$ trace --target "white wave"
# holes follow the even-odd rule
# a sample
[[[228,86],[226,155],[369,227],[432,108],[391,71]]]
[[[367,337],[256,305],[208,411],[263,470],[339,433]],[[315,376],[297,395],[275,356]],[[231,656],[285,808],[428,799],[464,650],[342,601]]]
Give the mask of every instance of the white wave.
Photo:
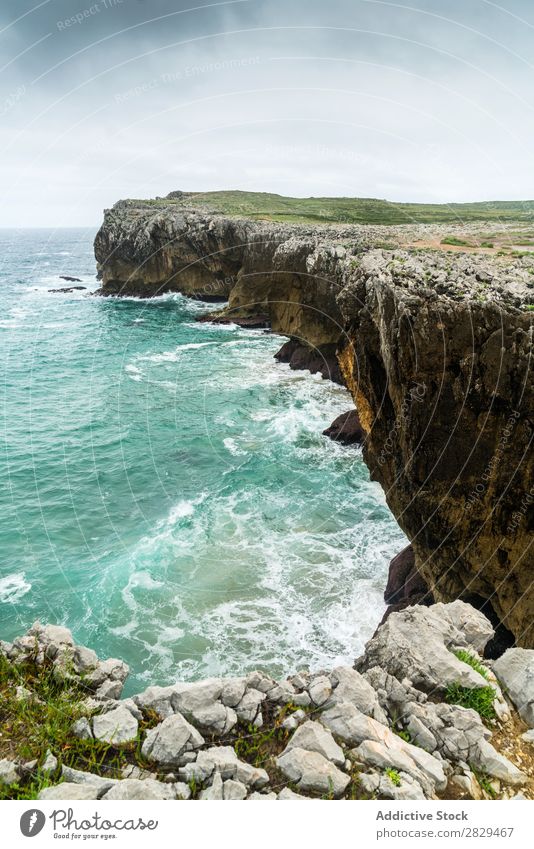
[[[126,364],[125,370],[128,374],[131,379],[138,382],[143,379],[143,374],[139,368],[132,364]]]
[[[30,591],[32,584],[25,579],[25,573],[13,573],[1,579],[0,580],[0,602],[7,603],[12,603],[17,601]]]

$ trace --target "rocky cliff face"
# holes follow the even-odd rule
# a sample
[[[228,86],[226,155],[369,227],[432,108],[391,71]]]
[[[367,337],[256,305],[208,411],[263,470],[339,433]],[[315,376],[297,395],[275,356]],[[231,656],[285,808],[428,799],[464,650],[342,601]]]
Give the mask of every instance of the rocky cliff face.
[[[436,600],[467,599],[501,621],[524,647],[534,645],[532,570],[532,532],[534,527],[532,337],[534,258],[411,248],[415,244],[439,244],[440,230],[434,226],[402,227],[298,227],[221,217],[207,211],[189,210],[178,201],[155,204],[123,201],[107,212],[94,246],[105,293],[153,294],[171,289],[206,299],[229,298],[222,319],[249,319],[266,314],[274,330],[292,338],[290,362],[295,355],[301,365],[319,361],[318,371],[335,373],[330,359],[335,348],[345,383],[353,395],[365,436],[363,453],[373,478],[381,483],[392,511],[412,542],[416,567]],[[387,237],[388,249],[378,247]],[[448,224],[441,236],[454,230]]]

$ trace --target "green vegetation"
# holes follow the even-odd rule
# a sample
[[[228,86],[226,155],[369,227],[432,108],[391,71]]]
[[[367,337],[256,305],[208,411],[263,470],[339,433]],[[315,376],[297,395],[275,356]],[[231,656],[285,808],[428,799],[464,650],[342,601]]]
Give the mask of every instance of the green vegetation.
[[[394,786],[399,787],[402,782],[401,777],[397,770],[392,768],[388,768],[384,771],[386,775],[394,785]]]
[[[271,193],[239,191],[198,192],[184,193],[181,198],[158,199],[143,202],[156,205],[182,203],[192,206],[207,207],[220,214],[250,217],[260,220],[315,224],[323,223],[399,224],[452,222],[460,224],[471,221],[508,221],[527,222],[534,221],[534,201],[506,201],[454,204],[429,204],[397,203],[375,198],[327,197],[293,198]]]
[[[461,661],[467,664],[482,676],[488,680],[488,670],[476,656],[465,650],[461,649],[454,652],[455,656]]]
[[[461,246],[470,247],[474,247],[473,243],[453,236],[449,236],[442,239],[441,242],[442,245]]]
[[[496,793],[491,783],[491,780],[489,776],[479,771],[470,764],[470,768],[479,784],[481,788],[486,794],[492,798],[496,798]]]
[[[396,730],[394,729],[396,734],[404,741],[408,743],[412,743],[412,739],[411,736],[409,732],[405,730]]]
[[[490,241],[481,241],[480,243],[480,247],[485,248],[494,248],[494,242]]]
[[[457,684],[449,684],[446,690],[446,700],[449,704],[453,704],[468,708],[475,709],[483,719],[492,720],[496,718],[494,706],[495,692],[491,686],[475,688],[469,688],[461,686]]]

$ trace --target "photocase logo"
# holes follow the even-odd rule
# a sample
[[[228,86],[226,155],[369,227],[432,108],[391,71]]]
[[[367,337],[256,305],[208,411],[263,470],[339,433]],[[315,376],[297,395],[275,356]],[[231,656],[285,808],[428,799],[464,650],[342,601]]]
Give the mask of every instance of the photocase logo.
[[[25,812],[24,812],[20,819],[20,829],[23,835],[27,837],[33,837],[40,833],[44,826],[46,821],[45,813],[37,809],[31,809]]]

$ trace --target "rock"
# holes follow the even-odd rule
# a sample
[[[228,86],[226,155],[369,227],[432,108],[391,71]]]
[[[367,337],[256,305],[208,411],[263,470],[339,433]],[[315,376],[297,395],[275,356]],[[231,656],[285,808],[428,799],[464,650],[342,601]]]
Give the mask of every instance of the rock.
[[[335,741],[331,733],[322,726],[319,722],[313,721],[307,721],[297,729],[288,743],[282,755],[295,748],[299,748],[308,751],[317,752],[327,759],[339,766],[343,766],[345,761],[345,756],[342,749]]]
[[[18,782],[19,778],[17,765],[12,761],[8,759],[0,759],[0,785],[5,785],[9,786]]]
[[[493,671],[503,686],[507,694],[515,706],[520,716],[530,728],[534,728],[534,649],[510,648],[499,658],[493,663]]]
[[[100,741],[109,743],[116,747],[135,741],[137,737],[138,729],[138,721],[126,707],[120,706],[113,710],[93,717],[92,722],[93,734],[95,738]]]
[[[374,718],[380,722],[387,722],[387,719],[380,705],[377,694],[365,677],[355,670],[349,667],[336,667],[330,676],[334,691],[327,706],[343,703],[350,703],[363,713]]]
[[[235,678],[231,679],[226,679],[221,692],[221,701],[225,706],[235,708],[244,696],[246,690],[247,684],[246,678]]]
[[[269,783],[269,777],[265,770],[253,767],[249,764],[239,760],[233,748],[229,746],[216,746],[200,751],[195,762],[186,765],[179,770],[179,774],[188,782],[193,778],[197,781],[205,782],[215,771],[219,771],[223,780],[233,779],[244,784],[249,788],[261,788]]]
[[[389,605],[380,623],[381,626],[392,612],[397,612],[415,604],[429,605],[434,603],[434,598],[428,587],[427,583],[415,566],[415,557],[412,545],[408,545],[390,561],[388,580],[384,594],[384,600]]]
[[[291,731],[296,729],[299,725],[299,724],[307,719],[307,714],[302,709],[298,709],[292,713],[288,716],[282,721],[281,726],[286,729]]]
[[[454,683],[471,688],[487,686],[487,681],[469,665],[459,660],[450,649],[460,647],[481,652],[493,633],[492,626],[483,614],[461,601],[456,601],[449,604],[435,604],[430,607],[414,606],[400,612],[391,614],[372,639],[367,643],[363,657],[358,659],[357,666],[362,671],[378,666],[400,680],[407,676],[414,686],[426,692],[443,693],[448,685]]]
[[[524,732],[521,736],[522,739],[527,742],[530,743],[534,744],[534,729]]]
[[[191,791],[190,787],[186,784],[182,782],[175,782],[173,786],[176,794],[176,799],[187,800],[191,798]]]
[[[138,780],[134,779],[125,779],[119,781],[110,788],[102,797],[102,799],[109,800],[171,800],[176,798],[176,791],[173,785],[169,785],[159,781],[151,779]]]
[[[73,276],[67,275],[59,275],[60,279],[62,279],[68,282],[81,282],[81,279]]]
[[[350,781],[350,777],[344,773],[322,755],[317,752],[312,752],[299,748],[292,748],[288,752],[287,748],[276,760],[276,764],[288,780],[295,783],[299,789],[319,792],[325,794],[331,794],[335,797],[341,796]]]
[[[215,772],[211,785],[207,788],[201,791],[199,798],[201,800],[223,800],[223,781],[219,772]]]
[[[98,788],[94,785],[89,784],[83,785],[65,782],[58,785],[46,788],[40,791],[37,798],[40,800],[58,800],[70,801],[93,800],[98,799]]]
[[[322,706],[328,701],[332,694],[333,690],[329,677],[326,675],[320,675],[313,679],[310,683],[308,690],[312,703],[317,706]]]
[[[291,801],[295,800],[310,800],[310,798],[297,793],[286,787],[281,791],[279,793],[277,797],[278,800],[287,800]]]
[[[132,698],[131,698],[121,700],[120,705],[128,710],[138,721],[142,721],[143,717],[142,712],[133,700]]]
[[[343,383],[336,355],[336,346],[332,344],[326,344],[315,346],[311,346],[296,339],[289,339],[273,357],[280,362],[288,363],[292,370],[307,370],[313,374],[320,373],[323,378],[338,383]],[[327,431],[336,426],[336,432],[341,430],[342,426],[336,420]],[[344,434],[348,435],[351,429],[356,430],[352,423],[345,427]]]
[[[387,727],[361,712],[352,702],[340,702],[320,715],[319,720],[324,725],[337,737],[349,745],[354,746],[367,739],[382,740],[386,731],[388,731]]]
[[[154,728],[147,732],[142,748],[143,757],[160,765],[172,767],[183,765],[184,761],[184,755],[195,751],[204,745],[204,738],[181,714],[176,713],[166,719]]]
[[[195,683],[178,683],[173,685],[170,699],[170,703],[174,711],[182,714],[191,722],[202,728],[221,735],[229,733],[237,722],[236,712],[233,708],[226,706],[220,701],[224,685],[224,679],[209,679]]]
[[[337,417],[328,428],[323,431],[323,435],[327,436],[331,439],[344,445],[351,445],[355,444],[360,445],[364,442],[366,436],[359,419],[357,411],[353,409]]]
[[[266,697],[265,694],[253,688],[249,688],[239,703],[235,707],[236,714],[242,722],[256,725],[257,727],[261,727],[263,723],[261,708],[262,703]]]
[[[117,782],[117,779],[111,778],[105,778],[96,774],[75,769],[66,765],[62,765],[62,777],[64,781],[72,784],[89,785],[96,787],[100,797],[108,790]]]
[[[496,751],[492,745],[486,740],[480,740],[477,745],[472,757],[472,765],[487,775],[500,779],[507,784],[518,785],[526,783],[529,778],[515,766],[512,762]]]
[[[89,721],[86,717],[81,717],[72,724],[71,729],[71,733],[77,738],[83,740],[88,740],[93,739],[93,735],[91,727]]]
[[[242,800],[246,798],[247,792],[246,786],[241,782],[230,779],[224,782],[223,791],[223,796],[224,800]]]
[[[435,791],[441,791],[445,789],[447,782],[442,764],[435,758],[422,750],[418,753],[417,747],[410,746],[410,744],[398,745],[388,745],[389,741],[379,742],[366,740],[353,752],[362,763],[371,765],[384,770],[392,768],[409,775],[421,786],[427,798],[433,798]]]
[[[40,768],[43,773],[49,775],[53,773],[57,769],[58,765],[58,761],[57,759],[50,750],[47,750],[44,760]]]
[[[151,710],[158,714],[161,719],[165,719],[173,714],[174,710],[171,704],[171,697],[173,693],[173,687],[150,686],[146,690],[139,694],[134,695],[132,699],[137,706],[144,710]]]
[[[476,800],[480,800],[483,798],[480,787],[474,775],[470,771],[469,774],[454,775],[451,779],[451,784],[463,795]]]
[[[380,775],[375,773],[360,773],[358,777],[361,789],[366,793],[377,798],[381,798],[399,800],[423,800],[426,798],[420,785],[415,781],[411,775],[401,772],[399,775],[398,783],[394,783],[387,774]]]

